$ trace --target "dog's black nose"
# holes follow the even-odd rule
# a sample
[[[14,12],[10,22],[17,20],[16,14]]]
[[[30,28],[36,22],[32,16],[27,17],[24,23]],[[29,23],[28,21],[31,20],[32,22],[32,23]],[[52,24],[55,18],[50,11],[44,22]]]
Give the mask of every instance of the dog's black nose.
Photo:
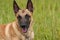
[[[24,24],[19,25],[23,28],[25,28],[27,26],[24,22]]]

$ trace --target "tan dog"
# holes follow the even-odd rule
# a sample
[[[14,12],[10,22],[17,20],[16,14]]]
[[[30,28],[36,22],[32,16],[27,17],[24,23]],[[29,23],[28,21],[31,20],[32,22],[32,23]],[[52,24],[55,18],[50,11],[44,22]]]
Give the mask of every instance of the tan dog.
[[[16,21],[13,22],[6,25],[0,25],[0,40],[33,40],[34,38],[34,33],[32,25],[33,19],[32,14],[33,16],[32,12],[33,14],[33,5],[31,1],[32,0],[28,0],[26,9],[22,10],[19,8],[15,0],[13,2],[13,7],[16,18]]]

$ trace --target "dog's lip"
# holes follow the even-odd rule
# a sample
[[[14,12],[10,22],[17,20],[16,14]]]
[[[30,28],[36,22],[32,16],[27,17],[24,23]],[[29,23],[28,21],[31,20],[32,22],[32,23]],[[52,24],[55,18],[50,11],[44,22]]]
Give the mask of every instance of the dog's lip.
[[[22,28],[22,32],[26,33],[27,32],[27,28]]]

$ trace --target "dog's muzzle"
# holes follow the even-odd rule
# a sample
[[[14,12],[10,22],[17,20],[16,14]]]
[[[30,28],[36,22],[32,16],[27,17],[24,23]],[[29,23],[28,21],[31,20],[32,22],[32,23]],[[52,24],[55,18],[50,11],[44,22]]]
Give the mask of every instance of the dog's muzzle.
[[[28,27],[30,26],[26,25],[28,24],[24,22],[20,24],[21,29],[22,27],[22,32],[26,33],[28,31]]]
[[[21,19],[21,21],[19,17],[18,20],[18,22],[20,27],[22,28],[22,32],[26,33],[28,30],[30,23],[30,21],[28,20],[26,21],[25,19]]]

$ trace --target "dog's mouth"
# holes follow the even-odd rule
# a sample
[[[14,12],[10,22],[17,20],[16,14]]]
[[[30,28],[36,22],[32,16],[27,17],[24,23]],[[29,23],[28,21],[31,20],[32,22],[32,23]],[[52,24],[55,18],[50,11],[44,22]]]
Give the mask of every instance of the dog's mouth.
[[[22,32],[26,33],[28,30],[27,26],[23,26],[25,25],[21,26],[22,28]]]

